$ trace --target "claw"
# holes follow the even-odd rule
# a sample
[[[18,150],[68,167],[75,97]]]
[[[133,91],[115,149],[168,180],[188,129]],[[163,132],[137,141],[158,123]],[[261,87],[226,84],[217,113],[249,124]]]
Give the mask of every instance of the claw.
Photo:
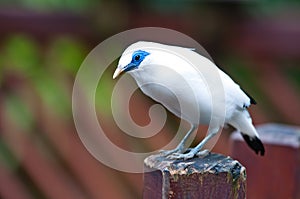
[[[172,154],[176,153],[180,154],[184,152],[184,149],[180,147],[178,148],[176,148],[172,150],[160,150],[159,152],[161,156],[168,156]]]
[[[160,150],[159,153],[161,156],[168,156],[179,151],[175,150]]]
[[[160,150],[159,153],[161,156],[167,156],[175,152],[173,151],[175,150]]]
[[[167,159],[175,159],[175,160],[179,159],[183,159],[185,160],[193,158],[195,155],[194,153],[190,152],[185,154],[179,153],[174,153],[168,156],[167,155]]]
[[[210,151],[206,149],[205,150],[199,151],[196,155],[201,158],[202,158],[210,154]]]
[[[181,159],[186,160],[194,158],[196,156],[200,157],[201,158],[202,158],[208,155],[211,152],[208,150],[203,150],[196,153],[194,152],[196,151],[191,150],[187,153],[177,153],[177,152],[169,154],[166,158],[169,159],[176,160]]]

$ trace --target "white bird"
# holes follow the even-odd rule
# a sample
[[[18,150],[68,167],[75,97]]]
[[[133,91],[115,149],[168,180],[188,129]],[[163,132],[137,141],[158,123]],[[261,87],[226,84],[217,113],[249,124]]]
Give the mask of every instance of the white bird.
[[[229,124],[239,130],[249,147],[254,150],[257,154],[264,155],[265,149],[253,124],[247,108],[252,104],[256,104],[255,100],[246,93],[226,74],[216,66],[213,62],[189,48],[168,45],[152,42],[139,41],[129,46],[123,53],[120,59],[117,67],[113,75],[113,80],[122,73],[127,72],[133,77],[144,94],[165,106],[169,111],[185,120],[191,124],[191,128],[175,149],[162,153],[171,158],[180,158],[187,159],[192,158],[197,155],[207,154],[207,150],[201,151],[206,143],[217,134],[224,124]],[[188,151],[184,147],[186,141],[189,137],[200,124],[208,124],[213,120],[213,125],[209,127],[207,136],[195,147]],[[217,96],[212,95],[211,90],[216,88],[216,84],[220,90],[223,91],[223,100],[221,95],[216,99],[210,99]],[[213,71],[219,75],[221,86],[219,86],[211,80]],[[222,116],[222,108],[213,109],[214,105],[223,107],[224,115]],[[190,59],[196,60],[197,67],[195,67]]]

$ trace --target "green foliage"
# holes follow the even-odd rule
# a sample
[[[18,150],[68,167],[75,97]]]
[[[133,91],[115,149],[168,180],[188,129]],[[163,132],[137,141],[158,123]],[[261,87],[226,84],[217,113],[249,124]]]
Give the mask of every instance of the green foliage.
[[[170,12],[181,12],[188,9],[191,5],[195,4],[195,1],[191,1],[173,0],[166,0],[162,1],[158,0],[154,0],[150,1],[140,0],[141,4],[146,5],[145,7],[148,9],[154,9],[158,11],[163,13]]]
[[[105,71],[100,80],[97,87],[95,99],[96,107],[97,109],[106,115],[110,115],[111,113],[111,96],[113,88],[114,83],[112,77],[112,73],[110,73],[107,71]],[[111,68],[115,68],[112,63]],[[118,65],[117,64],[116,62],[114,66]]]
[[[42,101],[42,103],[62,117],[71,117],[71,90],[72,80],[75,76],[78,69],[86,54],[86,51],[81,43],[70,37],[60,37],[53,40],[46,48],[39,45],[31,38],[25,35],[13,35],[7,39],[2,48],[0,65],[2,77],[10,84],[11,80],[4,76],[7,74],[12,74],[20,79],[21,81],[13,84],[26,84],[26,86],[17,85],[12,88],[17,89],[33,89],[33,91],[22,91],[22,93],[29,93],[36,92]],[[6,97],[6,104],[12,117],[16,122],[21,124],[24,128],[31,124],[33,119],[29,113],[33,110],[28,110],[21,96],[9,96]],[[15,93],[20,93],[20,91],[12,91]]]
[[[75,75],[81,64],[86,55],[84,54],[85,50],[82,44],[75,40],[68,37],[59,37],[54,40],[50,45],[49,50],[47,54],[46,63],[49,67],[53,67],[60,70],[63,69],[72,74]]]
[[[27,76],[33,76],[36,70],[39,66],[41,61],[41,56],[40,56],[37,44],[30,38],[26,36],[22,35],[14,35],[9,38],[6,41],[4,45],[2,61],[3,67],[13,71],[17,71]]]
[[[34,79],[34,82],[35,88],[41,98],[43,102],[48,108],[50,110],[54,110],[59,116],[63,117],[70,116],[71,114],[71,98],[69,94],[71,92],[65,90],[65,87],[61,86],[62,82],[57,81],[50,76],[48,76],[48,73],[41,73],[38,77]]]
[[[34,119],[30,109],[29,108],[22,100],[22,99],[15,95],[7,95],[5,99],[5,105],[7,113],[10,119],[17,124],[18,124],[19,127],[23,129],[31,129],[34,123]]]
[[[11,152],[8,148],[6,144],[3,140],[0,139],[0,159],[1,165],[2,163],[4,167],[5,166],[10,169],[13,169],[18,167],[19,166],[19,162],[18,161]]]
[[[55,11],[59,10],[66,11],[66,10],[78,12],[82,11],[87,10],[100,3],[99,2],[98,0],[78,0],[74,1],[70,0],[23,0],[16,0],[12,1],[6,0],[1,0],[0,5],[5,6],[10,6],[26,8],[28,9],[40,11]]]
[[[279,12],[279,13],[283,11],[284,10],[288,10],[289,8],[293,8],[300,7],[300,1],[298,0],[291,0],[287,1],[283,0],[262,0],[260,1],[248,2],[246,1],[244,5],[245,5],[245,7],[249,12],[250,13],[255,16],[256,15],[262,15],[260,14],[266,15],[270,15],[274,16],[275,15]]]
[[[284,69],[284,73],[295,87],[296,88],[300,90],[300,70],[299,65],[300,63],[298,62],[293,63],[287,62],[289,63],[283,63],[282,65],[282,69]]]
[[[71,115],[71,88],[70,86],[73,82],[68,81],[70,76],[72,78],[74,77],[84,58],[85,54],[84,47],[80,43],[73,39],[69,37],[58,37],[51,43],[46,51],[45,59],[43,65],[40,69],[38,74],[33,81],[36,89],[40,95],[44,103],[52,109],[57,111],[61,116],[66,116]]]

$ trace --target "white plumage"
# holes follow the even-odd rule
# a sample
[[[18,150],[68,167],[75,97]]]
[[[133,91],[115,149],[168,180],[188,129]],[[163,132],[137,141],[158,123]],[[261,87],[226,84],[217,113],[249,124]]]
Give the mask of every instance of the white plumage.
[[[247,109],[255,101],[250,97],[226,74],[215,66],[213,62],[197,53],[193,49],[167,45],[151,42],[140,41],[129,46],[123,53],[121,57],[117,68],[113,76],[115,79],[121,72],[128,72],[135,80],[143,93],[165,106],[169,111],[187,121],[191,124],[191,128],[184,138],[175,149],[163,153],[171,158],[182,158],[186,159],[191,158],[198,154],[204,154],[201,150],[206,142],[216,135],[225,122],[240,130],[247,144],[257,153],[264,155],[264,148],[254,127],[250,116]],[[208,124],[214,122],[208,134],[196,147],[185,153],[184,144],[187,139],[199,124]]]

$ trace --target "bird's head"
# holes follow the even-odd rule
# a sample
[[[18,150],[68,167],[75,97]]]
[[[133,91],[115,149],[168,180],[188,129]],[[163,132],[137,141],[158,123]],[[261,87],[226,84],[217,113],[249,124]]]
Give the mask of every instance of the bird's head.
[[[148,55],[151,53],[144,50],[125,50],[120,59],[119,62],[118,66],[113,75],[113,79],[114,79],[121,74],[121,73],[135,70],[143,66],[143,64]]]

